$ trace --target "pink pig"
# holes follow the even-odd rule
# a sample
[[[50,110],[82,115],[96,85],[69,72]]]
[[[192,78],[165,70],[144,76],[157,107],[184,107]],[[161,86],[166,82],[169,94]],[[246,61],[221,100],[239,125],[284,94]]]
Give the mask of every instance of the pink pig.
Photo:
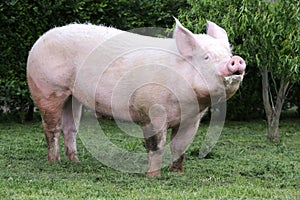
[[[87,24],[73,24],[52,29],[39,38],[32,48],[28,57],[27,70],[28,83],[35,105],[39,108],[42,120],[48,148],[48,161],[60,161],[59,144],[59,136],[62,128],[64,135],[65,154],[68,159],[77,162],[76,136],[81,115],[82,105],[89,107],[101,115],[112,116],[119,119],[137,122],[141,125],[145,139],[146,148],[148,153],[148,169],[147,176],[160,176],[162,159],[166,143],[167,129],[172,128],[170,148],[172,155],[171,171],[183,172],[184,152],[197,130],[201,118],[209,106],[213,103],[212,98],[224,101],[232,96],[237,90],[244,76],[246,66],[245,62],[241,57],[232,55],[226,31],[214,23],[208,22],[207,34],[194,34],[182,26],[176,18],[176,27],[173,38],[166,39],[149,37],[102,26],[98,26]]]

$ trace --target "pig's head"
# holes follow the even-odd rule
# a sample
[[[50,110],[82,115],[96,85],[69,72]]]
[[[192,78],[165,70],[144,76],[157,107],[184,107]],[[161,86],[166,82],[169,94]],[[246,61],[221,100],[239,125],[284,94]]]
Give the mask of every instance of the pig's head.
[[[189,62],[194,66],[200,75],[200,77],[195,78],[193,85],[196,89],[197,95],[205,97],[214,95],[218,96],[220,92],[225,90],[227,100],[231,97],[237,90],[244,77],[246,66],[245,60],[238,56],[233,56],[231,50],[226,31],[214,23],[207,21],[207,34],[194,34],[180,24],[180,23],[175,17],[176,23],[176,28],[174,32],[174,36],[179,53]]]

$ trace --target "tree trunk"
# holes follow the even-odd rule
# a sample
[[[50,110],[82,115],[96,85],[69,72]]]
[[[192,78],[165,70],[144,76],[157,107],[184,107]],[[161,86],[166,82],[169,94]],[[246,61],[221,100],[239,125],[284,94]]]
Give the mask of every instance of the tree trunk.
[[[272,97],[270,94],[270,88],[268,75],[268,71],[266,66],[264,66],[262,70],[262,81],[263,101],[265,110],[268,124],[268,139],[274,142],[279,142],[279,125],[280,117],[284,101],[286,97],[289,84],[289,81],[288,81],[283,78],[281,79],[280,83],[280,87],[278,91],[276,91],[276,104],[274,105]]]
[[[279,142],[279,118],[281,117],[276,116],[276,115],[274,112],[270,115],[272,116],[267,116],[268,120],[268,135],[267,137],[269,140],[274,142],[277,143]]]

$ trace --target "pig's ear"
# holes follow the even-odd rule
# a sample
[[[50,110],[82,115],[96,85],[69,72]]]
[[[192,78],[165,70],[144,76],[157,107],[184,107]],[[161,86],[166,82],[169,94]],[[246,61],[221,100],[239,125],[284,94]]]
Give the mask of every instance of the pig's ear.
[[[212,37],[218,39],[223,39],[227,41],[228,43],[228,37],[226,31],[222,28],[216,24],[212,22],[208,21],[207,22],[207,34]]]
[[[192,57],[193,55],[193,51],[195,48],[196,40],[194,36],[194,34],[184,27],[182,25],[177,18],[174,17],[174,18],[176,22],[176,27],[174,31],[173,38],[175,38],[176,43],[179,53],[185,57]]]

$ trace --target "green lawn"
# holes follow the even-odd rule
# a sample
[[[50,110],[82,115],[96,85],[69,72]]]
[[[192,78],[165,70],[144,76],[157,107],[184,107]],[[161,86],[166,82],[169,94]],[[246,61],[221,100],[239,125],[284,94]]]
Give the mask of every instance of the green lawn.
[[[266,141],[266,127],[265,122],[227,122],[218,143],[205,159],[198,159],[198,152],[208,125],[201,125],[197,135],[187,152],[184,174],[177,174],[169,172],[167,167],[162,169],[162,176],[158,178],[146,178],[144,174],[135,174],[117,171],[102,164],[89,153],[78,137],[78,151],[81,162],[77,164],[71,163],[64,158],[62,149],[62,164],[47,164],[47,149],[40,121],[26,124],[8,123],[0,124],[0,199],[111,199],[290,199],[300,199],[300,119],[294,119],[281,121],[281,143],[276,145]],[[118,145],[131,151],[144,151],[141,139],[135,139],[120,133],[120,131],[112,121],[104,120],[101,124],[107,135]]]

